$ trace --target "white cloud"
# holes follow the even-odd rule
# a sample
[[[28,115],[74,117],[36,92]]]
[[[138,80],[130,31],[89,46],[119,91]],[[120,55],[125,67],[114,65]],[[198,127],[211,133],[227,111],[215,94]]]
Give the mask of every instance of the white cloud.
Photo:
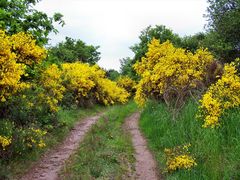
[[[99,64],[105,68],[113,68],[118,70],[120,64],[118,60],[124,57],[134,55],[128,47],[139,41],[138,37],[141,31],[149,25],[163,24],[170,28],[175,32],[181,35],[187,35],[202,31],[206,20],[203,18],[207,5],[206,0],[66,0],[43,0],[37,5],[37,9],[41,10],[51,15],[55,12],[63,13],[66,24],[63,28],[59,28],[59,34],[51,36],[52,42],[54,44],[64,39],[65,35],[82,40],[89,44],[100,45],[101,57]]]

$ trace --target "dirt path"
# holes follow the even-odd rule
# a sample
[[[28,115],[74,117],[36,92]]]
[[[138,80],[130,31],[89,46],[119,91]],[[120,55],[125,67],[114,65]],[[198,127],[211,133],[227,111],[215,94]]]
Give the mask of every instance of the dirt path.
[[[140,113],[138,112],[133,114],[129,117],[126,120],[125,126],[132,136],[132,139],[133,145],[135,149],[136,155],[135,153],[136,163],[135,167],[136,169],[136,173],[135,178],[139,180],[155,180],[159,179],[157,173],[156,163],[154,159],[147,146],[147,143],[145,139],[141,134],[138,124]]]
[[[74,128],[69,134],[62,144],[57,147],[44,155],[36,165],[35,165],[20,179],[25,180],[54,180],[58,179],[58,173],[61,169],[63,167],[64,163],[77,148],[78,148],[79,144],[83,138],[86,133],[91,127],[100,118],[101,114],[95,116],[86,118],[80,122],[76,124]]]

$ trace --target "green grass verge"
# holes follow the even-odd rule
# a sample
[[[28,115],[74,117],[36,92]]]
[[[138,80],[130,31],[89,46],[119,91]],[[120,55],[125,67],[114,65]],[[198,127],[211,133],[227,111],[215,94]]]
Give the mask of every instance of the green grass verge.
[[[148,103],[141,115],[140,124],[140,128],[148,140],[150,147],[154,153],[160,167],[159,171],[162,173],[165,167],[166,159],[164,152],[164,148],[170,148],[187,143],[192,143],[191,153],[196,159],[198,165],[190,170],[180,170],[170,173],[165,173],[164,176],[168,179],[192,179],[196,180],[201,179],[240,179],[240,122],[239,124],[240,116],[240,111],[236,109],[228,112],[221,120],[222,123],[220,128],[214,129],[210,129],[202,128],[202,122],[196,120],[195,115],[197,111],[197,105],[193,102],[189,101],[186,105],[174,123],[171,119],[171,116],[166,107],[163,103],[152,102]]]
[[[40,158],[42,154],[48,150],[62,141],[73,127],[75,124],[77,122],[85,117],[96,114],[97,113],[106,110],[106,108],[101,106],[94,106],[94,107],[87,109],[87,108],[65,109],[61,109],[58,113],[58,118],[61,125],[61,127],[57,128],[53,128],[47,135],[45,139],[46,147],[42,149],[37,149],[21,156],[17,158],[2,162],[0,161],[0,177],[6,179],[16,179],[26,172],[29,167]]]
[[[133,166],[135,160],[133,155],[134,151],[131,141],[130,135],[126,132],[122,126],[126,117],[137,110],[137,105],[133,102],[131,102],[126,105],[120,105],[112,107],[106,114],[104,117],[99,120],[87,134],[76,153],[74,154],[66,164],[60,175],[62,179],[126,179],[128,174],[131,174],[134,169]]]

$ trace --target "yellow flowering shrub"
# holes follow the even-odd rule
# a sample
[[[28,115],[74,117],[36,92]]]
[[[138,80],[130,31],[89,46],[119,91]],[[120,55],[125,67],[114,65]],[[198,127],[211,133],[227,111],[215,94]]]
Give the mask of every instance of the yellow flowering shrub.
[[[1,88],[0,95],[0,101],[3,102],[13,94],[22,89],[29,87],[27,83],[21,81],[21,77],[25,75],[26,65],[31,65],[34,61],[34,63],[38,63],[47,56],[44,48],[37,46],[31,36],[23,33],[19,33],[11,36],[8,36],[4,31],[0,30],[0,90]]]
[[[231,108],[238,107],[240,106],[240,78],[238,74],[237,76],[237,71],[235,66],[234,63],[230,63],[232,64],[226,64],[224,67],[224,72],[222,76],[216,83],[211,85],[206,93],[205,93],[200,101],[201,104],[199,108],[200,108],[198,115],[204,119],[204,122],[203,127],[209,127],[213,128],[220,125],[220,120],[219,120],[224,111]]]
[[[16,61],[16,54],[12,52],[12,44],[10,40],[10,37],[6,35],[4,31],[0,31],[0,90],[1,88],[0,95],[0,101],[4,102],[11,95],[20,89],[24,86],[24,83],[20,82],[21,77],[24,73],[25,65],[23,64],[18,64]]]
[[[56,112],[58,109],[58,103],[62,100],[64,91],[65,91],[65,88],[62,83],[62,73],[58,66],[54,64],[53,64],[50,66],[42,72],[41,77],[41,84],[44,90],[43,92],[39,94],[40,99],[48,104],[49,107],[52,112]]]
[[[189,148],[192,145],[190,144],[186,144],[188,145],[178,146],[171,149],[167,149],[167,148],[164,150],[167,160],[166,164],[168,173],[169,172],[174,171],[181,169],[190,169],[195,166],[197,165],[195,158],[194,158],[190,155]]]
[[[47,132],[43,130],[40,129],[30,128],[28,134],[27,138],[26,139],[27,146],[30,148],[42,148],[46,146],[46,144],[45,144],[43,139]]]
[[[134,68],[141,77],[141,79],[136,88],[137,89],[135,99],[139,105],[143,105],[147,97],[154,96],[154,97],[163,96],[170,92],[174,92],[176,96],[180,95],[184,96],[187,91],[193,88],[197,88],[198,82],[203,81],[206,71],[207,67],[213,62],[213,56],[205,49],[198,49],[195,54],[189,52],[184,49],[180,48],[175,48],[171,42],[167,41],[161,44],[160,44],[159,40],[153,39],[148,46],[148,52],[146,53],[146,57],[144,57],[138,62],[134,66]]]
[[[41,63],[43,59],[45,59],[47,54],[45,49],[41,47],[36,45],[36,41],[32,36],[32,35],[24,33],[25,32],[22,32],[15,34],[10,37],[10,41],[12,42],[12,50],[16,55],[16,60],[18,63],[22,63],[28,65],[39,64]]]
[[[74,92],[75,97],[77,101],[78,102],[83,101],[87,99],[94,99],[97,101],[106,105],[116,103],[114,102],[119,102],[124,103],[126,102],[129,95],[124,89],[117,86],[117,83],[111,81],[106,78],[105,73],[105,72],[96,65],[95,66],[91,66],[87,64],[79,62],[75,62],[77,63],[66,63],[62,64],[63,74],[63,80],[67,90],[68,91]]]
[[[94,79],[94,69],[89,66],[90,65],[83,63],[78,62],[74,63],[66,63],[62,64],[63,74],[63,79],[65,83],[66,87],[69,91],[73,91],[79,99],[88,95],[89,91],[95,86]]]
[[[11,137],[1,136],[0,134],[0,144],[3,150],[6,150],[6,147],[10,145],[12,141],[12,138]]]
[[[121,76],[121,77],[117,79],[117,85],[120,87],[124,88],[128,93],[133,94],[135,90],[136,82],[129,77],[127,76]]]
[[[108,105],[116,103],[116,102],[125,103],[127,102],[129,95],[129,94],[126,90],[122,88],[117,86],[117,83],[110,80],[106,78],[98,78],[96,88],[97,89],[95,93],[94,93],[97,100],[105,105]]]

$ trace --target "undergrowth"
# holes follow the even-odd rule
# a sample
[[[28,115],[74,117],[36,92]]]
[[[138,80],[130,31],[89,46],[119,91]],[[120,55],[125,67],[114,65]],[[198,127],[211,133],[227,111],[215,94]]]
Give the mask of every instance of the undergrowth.
[[[159,170],[166,179],[218,179],[240,179],[240,130],[239,132],[240,125],[239,121],[240,117],[240,113],[239,109],[233,109],[228,111],[222,118],[222,122],[221,127],[214,129],[209,128],[207,129],[202,127],[202,122],[195,119],[195,116],[199,106],[193,101],[189,101],[182,110],[176,120],[172,122],[172,117],[164,103],[159,103],[151,101],[146,106],[141,115],[140,123],[140,127],[147,139],[150,147],[154,154],[158,162],[159,167],[162,167]],[[191,153],[196,159],[197,165],[189,170],[179,170],[172,172],[165,172],[166,164],[166,157],[164,153],[164,148],[172,148],[181,145],[186,144],[191,143]]]
[[[3,160],[5,161],[0,161],[0,179],[17,179],[26,172],[31,165],[39,159],[44,152],[62,142],[62,141],[69,131],[73,128],[75,123],[80,120],[87,116],[95,114],[102,111],[107,109],[101,106],[95,106],[90,109],[84,108],[83,108],[61,109],[58,113],[59,124],[57,128],[54,128],[50,126],[48,128],[48,132],[45,139],[44,140],[46,144],[46,148],[36,149],[28,153],[27,153],[22,156],[17,157],[13,159],[9,159],[9,161]]]

